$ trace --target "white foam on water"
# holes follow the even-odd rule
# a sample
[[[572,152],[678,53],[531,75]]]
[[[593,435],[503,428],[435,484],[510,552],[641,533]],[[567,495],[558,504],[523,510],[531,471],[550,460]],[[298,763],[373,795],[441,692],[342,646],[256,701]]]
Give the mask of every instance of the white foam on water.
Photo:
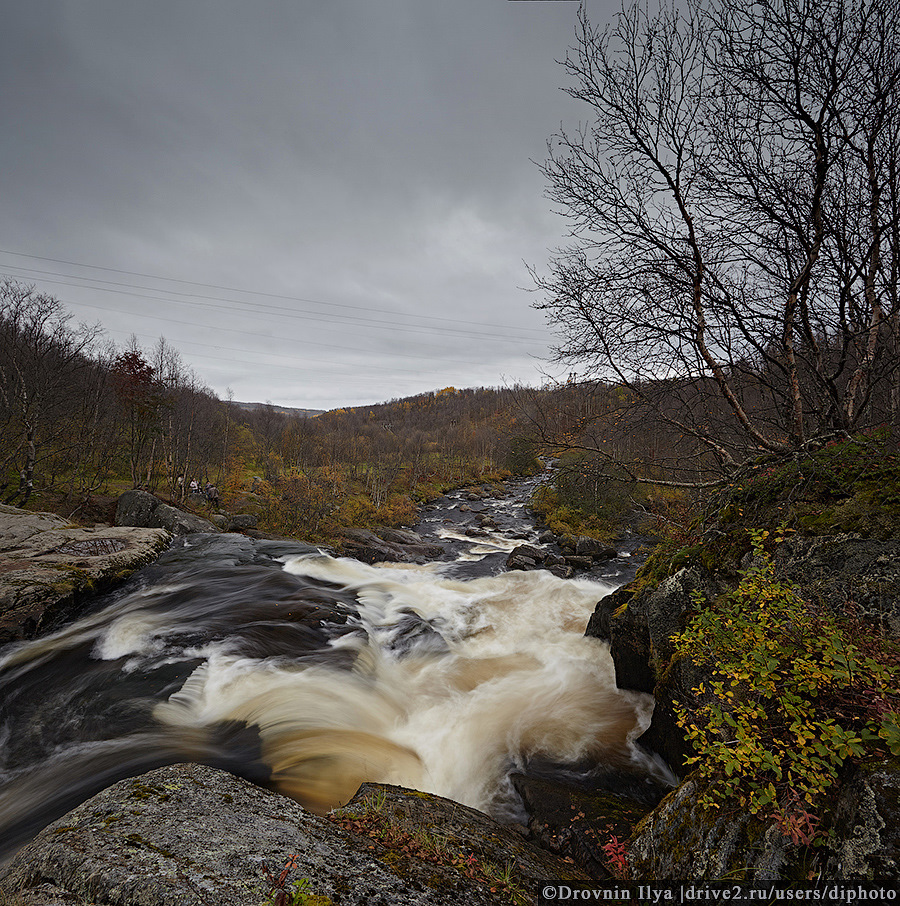
[[[195,728],[229,719],[259,726],[263,755],[281,789],[321,812],[351,797],[362,780],[389,782],[433,792],[487,811],[503,809],[509,771],[533,755],[570,763],[586,758],[618,764],[631,758],[630,740],[648,720],[647,697],[617,690],[607,645],[582,635],[597,601],[612,588],[589,580],[562,580],[546,572],[513,572],[465,581],[441,577],[439,564],[370,566],[354,560],[309,555],[287,561],[286,571],[337,584],[352,591],[360,601],[359,632],[341,637],[333,647],[356,652],[352,670],[278,660],[258,661],[216,651],[154,715],[169,727]]]

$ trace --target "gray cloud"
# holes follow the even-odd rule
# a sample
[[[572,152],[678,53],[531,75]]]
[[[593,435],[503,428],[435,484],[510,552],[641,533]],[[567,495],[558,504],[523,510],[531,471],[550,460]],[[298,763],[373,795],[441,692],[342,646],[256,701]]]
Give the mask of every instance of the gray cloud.
[[[375,0],[273,0],[254,5],[218,0],[164,0],[150,4],[31,0],[7,11],[0,43],[0,249],[0,272],[17,275],[60,297],[81,320],[100,321],[119,344],[133,331],[148,347],[161,333],[218,394],[232,388],[236,397],[321,408],[382,400],[440,387],[537,381],[552,338],[532,308],[524,260],[539,265],[564,237],[566,224],[550,212],[535,159],[543,159],[546,137],[583,113],[559,89],[565,75],[558,65],[573,37],[577,4],[566,2]],[[609,18],[612,0],[596,0],[587,7],[593,18]]]

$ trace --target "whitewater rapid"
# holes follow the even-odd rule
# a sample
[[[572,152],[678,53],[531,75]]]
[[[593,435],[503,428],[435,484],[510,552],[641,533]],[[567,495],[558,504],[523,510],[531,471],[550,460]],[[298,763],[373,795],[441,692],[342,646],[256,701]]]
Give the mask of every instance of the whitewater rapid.
[[[351,669],[335,669],[324,663],[307,667],[277,658],[260,661],[229,652],[227,644],[214,646],[183,687],[154,709],[154,717],[166,726],[198,728],[236,720],[259,728],[262,760],[271,768],[275,786],[317,812],[333,808],[350,798],[363,780],[387,782],[436,793],[489,812],[515,809],[508,774],[535,756],[569,764],[589,760],[618,764],[629,758],[629,741],[644,723],[645,700],[616,690],[611,662],[605,645],[582,634],[597,599],[609,590],[589,581],[561,580],[547,573],[512,573],[466,581],[443,579],[435,566],[396,568],[320,556],[290,559],[287,572],[339,585],[359,601],[357,631],[341,635],[330,644],[334,650],[353,653]],[[132,654],[154,642],[141,635]]]
[[[166,764],[190,760],[221,767],[287,794],[319,814],[345,803],[363,781],[387,782],[435,793],[509,820],[525,818],[510,776],[536,762],[582,771],[613,766],[653,770],[632,743],[650,720],[651,697],[617,690],[607,645],[583,635],[590,614],[615,584],[592,578],[563,580],[545,571],[507,572],[461,579],[451,562],[370,565],[328,555],[306,545],[223,535],[183,538],[127,588],[98,603],[96,610],[51,636],[7,647],[0,655],[0,859],[48,823],[111,782]]]

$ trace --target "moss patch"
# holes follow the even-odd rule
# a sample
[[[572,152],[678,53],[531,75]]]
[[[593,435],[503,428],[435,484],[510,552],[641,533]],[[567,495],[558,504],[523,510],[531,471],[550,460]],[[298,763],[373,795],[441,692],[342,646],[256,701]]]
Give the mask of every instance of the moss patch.
[[[733,482],[708,504],[706,512],[681,529],[661,538],[630,586],[636,593],[655,586],[681,568],[694,566],[736,583],[744,556],[752,549],[751,532],[778,529],[807,536],[826,536],[846,534],[881,540],[900,538],[900,457],[890,436],[883,431],[872,436],[860,436],[834,442],[815,451],[783,457],[763,456],[747,464]]]

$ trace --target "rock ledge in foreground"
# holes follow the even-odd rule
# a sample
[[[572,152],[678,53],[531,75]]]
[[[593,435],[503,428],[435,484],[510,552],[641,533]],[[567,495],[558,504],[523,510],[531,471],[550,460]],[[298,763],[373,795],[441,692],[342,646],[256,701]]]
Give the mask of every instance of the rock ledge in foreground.
[[[276,876],[291,856],[296,861],[287,882],[307,880],[309,893],[344,906],[407,904],[490,906],[510,901],[501,894],[475,882],[451,865],[415,864],[415,857],[388,851],[372,839],[349,832],[332,820],[314,815],[292,800],[213,768],[195,765],[174,765],[114,784],[49,826],[15,856],[0,877],[0,897],[17,895],[23,906],[45,905],[48,892],[75,906],[254,906],[264,904],[272,889],[266,879],[266,868]],[[390,809],[393,821],[410,820],[434,834],[465,832],[471,852],[500,864],[506,856],[516,863],[513,872],[523,886],[535,887],[534,872],[562,878],[566,867],[520,840],[514,849],[508,838],[516,834],[475,811],[442,798],[368,784],[345,809],[355,815],[376,809]],[[475,814],[483,825],[468,820]]]

